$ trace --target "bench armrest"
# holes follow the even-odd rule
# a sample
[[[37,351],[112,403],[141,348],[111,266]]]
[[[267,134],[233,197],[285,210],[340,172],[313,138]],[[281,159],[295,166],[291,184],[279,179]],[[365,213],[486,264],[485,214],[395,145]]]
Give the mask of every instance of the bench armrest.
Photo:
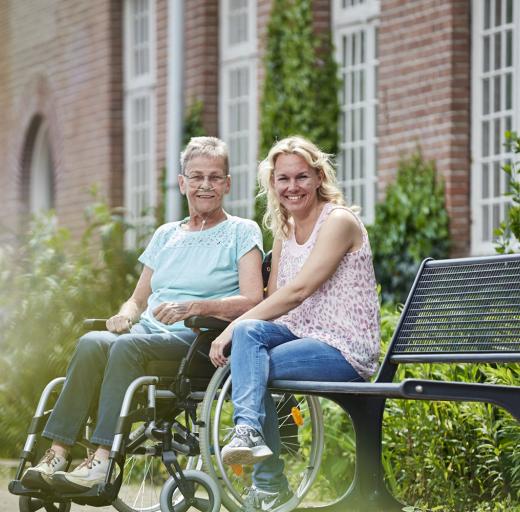
[[[214,317],[200,316],[193,316],[184,320],[184,325],[189,328],[203,328],[213,330],[217,330],[222,331],[228,326],[230,322],[225,320],[219,319]]]
[[[185,326],[189,328],[203,328],[213,330],[224,330],[231,322],[213,317],[199,316],[193,316],[188,318],[184,322]],[[87,330],[106,330],[106,319],[94,319],[92,318],[83,320],[83,327]]]

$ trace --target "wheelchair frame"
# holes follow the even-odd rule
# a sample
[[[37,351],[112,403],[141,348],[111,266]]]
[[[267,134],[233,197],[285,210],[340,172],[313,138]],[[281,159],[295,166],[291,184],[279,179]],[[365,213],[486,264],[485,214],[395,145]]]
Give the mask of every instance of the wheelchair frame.
[[[9,491],[28,500],[35,500],[48,510],[67,512],[71,501],[82,505],[101,506],[113,504],[118,497],[124,474],[124,463],[129,449],[133,449],[129,437],[131,426],[137,421],[143,421],[147,426],[142,435],[156,443],[153,448],[155,456],[160,456],[170,478],[165,493],[175,486],[188,504],[203,505],[195,495],[194,481],[208,492],[210,509],[200,509],[214,512],[220,509],[220,498],[218,490],[210,478],[200,472],[189,469],[187,476],[178,460],[177,454],[194,457],[199,455],[198,438],[190,429],[190,423],[196,426],[199,422],[196,416],[196,409],[204,397],[204,391],[198,391],[209,384],[211,377],[194,376],[192,367],[202,346],[226,326],[227,322],[216,319],[205,319],[208,330],[197,337],[178,366],[176,375],[172,377],[168,367],[173,367],[177,362],[169,362],[161,373],[139,377],[130,384],[125,393],[110,452],[108,472],[104,483],[95,485],[88,491],[62,494],[49,490],[27,488],[20,482],[28,463],[36,463],[37,442],[50,413],[45,410],[52,392],[65,381],[65,377],[56,378],[47,384],[43,391],[28,430],[28,436],[20,456],[20,460],[14,479],[9,485]],[[166,402],[173,420],[164,420],[161,425],[157,425],[157,400]],[[143,386],[147,386],[145,405],[132,409],[136,394]],[[105,320],[89,320],[84,323],[89,329],[104,329]],[[184,411],[185,428],[176,420]],[[152,362],[146,368],[161,366],[163,362]],[[159,510],[161,497],[151,510]],[[125,510],[125,503],[119,508],[115,505],[118,510]],[[165,389],[157,389],[163,384],[169,387]],[[136,510],[127,505],[126,510]],[[37,510],[31,506],[28,510]]]

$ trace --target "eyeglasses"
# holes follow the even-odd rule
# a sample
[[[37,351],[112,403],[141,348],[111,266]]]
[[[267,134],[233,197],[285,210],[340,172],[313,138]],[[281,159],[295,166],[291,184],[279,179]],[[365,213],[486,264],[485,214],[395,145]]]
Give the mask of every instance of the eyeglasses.
[[[212,186],[217,186],[222,184],[226,179],[228,175],[210,175],[195,174],[191,175],[183,175],[189,182],[190,186],[197,187],[203,184],[207,179]]]

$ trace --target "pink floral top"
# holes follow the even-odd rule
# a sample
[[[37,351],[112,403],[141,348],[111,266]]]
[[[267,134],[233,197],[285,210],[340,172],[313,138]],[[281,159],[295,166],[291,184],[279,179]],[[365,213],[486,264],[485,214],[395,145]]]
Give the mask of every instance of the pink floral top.
[[[336,271],[325,283],[301,304],[275,321],[284,325],[300,338],[312,338],[317,339],[337,348],[358,373],[367,381],[376,370],[380,351],[379,306],[370,246],[367,233],[360,219],[356,216],[363,233],[363,243],[361,248],[353,252],[345,254]],[[297,243],[293,231],[288,239],[283,241],[277,279],[277,287],[281,288],[295,278],[313,249],[321,226],[334,209],[345,207],[326,202],[308,240],[302,245]]]

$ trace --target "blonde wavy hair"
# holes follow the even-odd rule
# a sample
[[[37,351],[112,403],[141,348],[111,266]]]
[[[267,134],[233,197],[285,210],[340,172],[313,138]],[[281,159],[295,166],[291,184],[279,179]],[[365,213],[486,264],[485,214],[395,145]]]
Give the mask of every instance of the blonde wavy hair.
[[[263,220],[263,224],[266,228],[270,229],[275,237],[288,238],[290,230],[289,221],[290,217],[289,213],[279,201],[274,191],[273,174],[277,158],[282,154],[294,154],[303,158],[321,177],[322,181],[317,191],[319,202],[329,202],[340,205],[345,205],[344,197],[337,184],[335,172],[331,159],[332,155],[323,152],[314,144],[305,138],[297,135],[285,138],[276,143],[270,150],[266,158],[259,164],[258,181],[260,190],[258,196],[265,196],[267,204]]]

